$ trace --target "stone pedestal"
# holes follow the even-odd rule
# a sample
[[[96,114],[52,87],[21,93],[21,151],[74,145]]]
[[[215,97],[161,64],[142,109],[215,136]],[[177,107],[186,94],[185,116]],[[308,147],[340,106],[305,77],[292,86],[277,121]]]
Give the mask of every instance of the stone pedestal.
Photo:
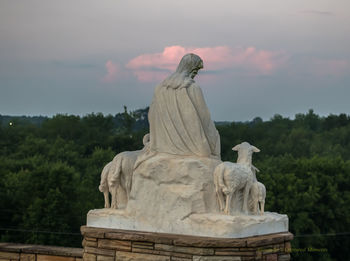
[[[288,232],[288,216],[271,212],[267,212],[263,215],[239,215],[233,216],[229,215],[209,213],[207,214],[193,214],[182,220],[176,220],[164,221],[161,224],[156,221],[152,224],[150,220],[146,217],[142,219],[132,217],[123,210],[107,209],[90,210],[87,216],[87,226],[91,227],[110,228],[150,232],[169,233],[198,236],[225,238],[241,238],[253,236],[277,233]]]
[[[241,238],[222,238],[191,236],[161,233],[135,231],[115,229],[98,228],[82,226],[81,231],[84,238],[83,243],[84,249],[83,260],[88,261],[92,260],[129,261],[133,260],[140,261],[186,261],[199,261],[203,261],[264,260],[286,261],[290,259],[290,251],[291,247],[290,242],[293,238],[292,234],[288,232]]]
[[[98,209],[90,210],[87,216],[87,226],[92,227],[109,228],[153,232],[225,238],[241,238],[260,235],[284,232],[288,232],[288,216],[281,214],[266,211],[264,215],[246,215],[242,213],[233,213],[227,216],[219,211],[213,177],[214,168],[222,161],[212,158],[188,156],[184,157],[160,153],[143,162],[133,173],[130,197],[126,208],[114,209]]]

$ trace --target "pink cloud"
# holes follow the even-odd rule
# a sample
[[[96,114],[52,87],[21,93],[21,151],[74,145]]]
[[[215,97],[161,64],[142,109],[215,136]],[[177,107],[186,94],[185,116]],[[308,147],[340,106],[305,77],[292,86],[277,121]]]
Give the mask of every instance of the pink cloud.
[[[247,48],[235,48],[231,57],[230,56],[231,65],[234,67],[244,69],[248,74],[259,75],[266,75],[271,74],[286,63],[288,57],[285,52],[277,51],[258,50],[254,47],[249,47]]]
[[[175,69],[183,55],[190,52],[199,55],[204,61],[204,70],[218,71],[231,68],[234,69],[243,69],[246,73],[254,75],[269,74],[273,73],[280,66],[284,64],[287,58],[286,53],[263,50],[258,50],[254,47],[242,48],[231,48],[227,46],[205,47],[204,48],[184,47],[178,45],[174,46],[165,47],[162,53],[144,54],[136,57],[129,61],[126,67],[132,70],[139,81],[158,81],[165,78],[164,77]]]
[[[106,71],[107,69],[107,74],[102,78],[102,82],[108,83],[115,82],[117,79],[120,72],[120,67],[119,65],[114,63],[110,60],[108,60],[105,65]]]
[[[173,46],[169,47],[166,47],[162,53],[146,54],[141,55],[129,61],[126,67],[130,69],[136,70],[143,69],[158,69],[171,71],[175,70],[177,65],[184,54],[188,52],[184,47],[178,46]]]

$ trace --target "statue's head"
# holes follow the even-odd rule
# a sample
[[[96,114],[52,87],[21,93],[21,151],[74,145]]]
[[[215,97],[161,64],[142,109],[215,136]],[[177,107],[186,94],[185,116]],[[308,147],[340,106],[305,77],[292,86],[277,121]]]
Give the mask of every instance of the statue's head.
[[[160,86],[168,88],[176,89],[179,88],[186,88],[192,84],[194,83],[194,82],[193,78],[197,75],[198,71],[203,68],[203,62],[201,58],[197,55],[190,53],[183,56],[175,72],[169,76],[162,82]]]
[[[201,58],[198,55],[191,53],[184,55],[179,64],[176,71],[178,73],[187,75],[185,76],[193,79],[197,74],[199,70],[203,68],[203,62]]]

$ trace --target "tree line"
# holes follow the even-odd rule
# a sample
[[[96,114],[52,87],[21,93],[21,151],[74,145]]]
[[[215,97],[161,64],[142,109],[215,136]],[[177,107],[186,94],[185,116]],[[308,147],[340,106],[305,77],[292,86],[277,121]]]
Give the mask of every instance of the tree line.
[[[147,108],[131,112],[125,107],[124,112],[116,115],[90,114],[82,117],[71,115],[56,115],[50,118],[35,118],[35,123],[26,118],[0,118],[0,241],[70,246],[81,246],[80,226],[85,224],[88,210],[103,207],[103,195],[98,190],[101,170],[117,153],[128,150],[136,150],[142,148],[142,136],[148,132]],[[290,230],[295,236],[292,245],[292,255],[294,260],[341,260],[349,254],[350,235],[350,118],[347,114],[331,115],[321,118],[311,110],[304,114],[297,114],[293,120],[277,114],[267,121],[257,118],[248,122],[237,122],[216,124],[221,137],[222,160],[236,161],[236,155],[230,148],[243,141],[247,141],[260,149],[260,153],[254,154],[253,164],[260,169],[257,178],[267,187],[266,210],[288,214]]]

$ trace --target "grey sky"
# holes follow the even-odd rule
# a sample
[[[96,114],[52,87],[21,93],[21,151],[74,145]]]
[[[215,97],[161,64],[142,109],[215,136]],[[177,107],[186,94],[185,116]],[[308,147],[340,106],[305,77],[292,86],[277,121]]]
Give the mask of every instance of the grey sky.
[[[170,50],[172,55],[181,50],[197,50],[204,55],[204,70],[195,78],[202,88],[211,113],[214,120],[250,120],[257,116],[267,119],[277,113],[287,116],[306,111],[310,108],[323,115],[343,112],[349,114],[350,80],[350,2],[346,0],[273,0],[227,1],[151,0],[144,1],[90,0],[69,1],[65,0],[0,0],[0,114],[21,115],[52,115],[57,113],[80,114],[99,112],[114,114],[121,111],[126,104],[130,110],[150,105],[154,87],[162,77],[172,71],[163,63],[169,59],[164,49]],[[149,61],[155,61],[155,66],[146,66]]]

